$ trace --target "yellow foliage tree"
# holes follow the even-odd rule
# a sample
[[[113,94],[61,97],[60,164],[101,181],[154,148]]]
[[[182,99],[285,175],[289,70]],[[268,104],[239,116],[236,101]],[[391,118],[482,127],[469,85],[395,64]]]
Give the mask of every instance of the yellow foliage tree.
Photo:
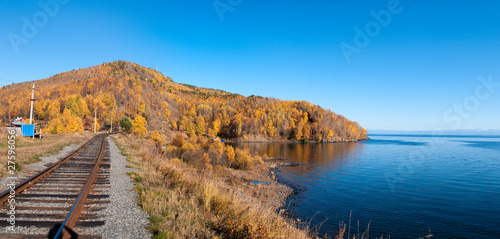
[[[308,124],[307,123],[304,127],[303,137],[307,139],[310,139],[311,137],[311,126]]]
[[[225,162],[223,162],[225,149],[224,143],[218,140],[214,140],[209,146],[208,151],[208,156],[209,154],[211,161],[212,159],[212,164],[217,164],[221,165]]]
[[[196,134],[195,127],[193,123],[191,122],[187,125],[186,129],[189,137],[190,136],[191,137]]]
[[[73,116],[70,111],[71,110],[65,109],[62,115],[62,121],[66,126],[66,132],[83,132],[83,124],[81,118],[80,118],[77,116]]]
[[[188,116],[195,117],[196,115],[196,110],[193,106],[192,109],[191,107],[188,113]]]
[[[55,118],[51,120],[48,123],[47,129],[49,133],[56,134],[60,133],[64,133],[66,129],[64,128],[60,118]]]
[[[38,117],[38,119],[43,120],[46,118],[46,112],[45,108],[47,107],[47,101],[43,100],[39,100],[35,105],[35,113]]]
[[[205,123],[204,118],[200,115],[197,117],[196,134],[201,136],[205,135],[206,131],[205,130]]]
[[[226,148],[226,154],[227,160],[226,164],[227,163],[229,167],[232,167],[234,165],[235,159],[235,153],[234,149],[231,145],[227,145]]]
[[[219,119],[215,119],[212,123],[212,129],[215,137],[216,136],[217,136],[220,130],[221,125],[221,121]]]
[[[74,116],[79,116],[80,118],[84,118],[90,115],[90,112],[88,108],[87,104],[80,94],[76,94],[76,95],[71,96],[66,100],[65,104],[65,108],[69,109],[71,114]]]
[[[150,140],[154,142],[157,147],[159,148],[163,145],[164,141],[163,137],[161,136],[157,130],[155,130],[149,137]]]
[[[66,108],[63,113],[56,118],[49,121],[49,125],[48,128],[50,133],[57,133],[78,132],[83,132],[83,123],[81,119],[77,116],[73,116],[70,111],[70,110]]]
[[[267,128],[267,132],[269,137],[275,137],[275,126],[274,128],[273,123],[270,119],[268,122]]]
[[[139,137],[143,137],[147,134],[147,130],[146,128],[147,122],[145,118],[139,115],[137,115],[134,119],[132,133]]]
[[[162,111],[166,121],[168,122],[168,119],[170,115],[170,110],[168,108],[169,104],[167,103],[169,102],[163,101],[161,104]]]
[[[332,129],[329,129],[326,139],[327,137],[327,140],[332,140],[332,138],[334,135],[334,133]]]
[[[52,101],[51,101],[49,105],[48,106],[48,115],[49,119],[53,119],[58,117],[60,113],[60,106],[59,101],[60,100],[56,99]]]
[[[216,136],[216,135],[212,128],[209,128],[207,132],[207,137],[210,138],[215,138]]]
[[[303,135],[303,128],[304,128],[303,126],[304,124],[302,120],[300,120],[297,124],[295,130],[295,136],[296,140],[298,140],[302,139]]]

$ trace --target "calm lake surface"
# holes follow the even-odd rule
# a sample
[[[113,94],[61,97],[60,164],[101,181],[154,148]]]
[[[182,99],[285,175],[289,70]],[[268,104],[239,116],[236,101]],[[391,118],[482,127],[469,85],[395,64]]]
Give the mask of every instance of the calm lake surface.
[[[310,226],[316,226],[321,234],[334,235],[338,230],[340,222],[349,223],[349,216],[352,210],[351,233],[357,231],[358,219],[362,233],[370,222],[370,237],[391,235],[391,238],[416,238],[427,235],[430,229],[435,238],[500,238],[500,136],[452,136],[440,137],[409,135],[369,135],[372,140],[356,143],[310,144],[267,143],[239,143],[237,147],[246,147],[273,157],[289,158],[305,165],[294,167],[282,167],[278,175],[279,180],[299,188],[298,193],[289,199],[289,209],[295,217],[305,220],[312,218]]]

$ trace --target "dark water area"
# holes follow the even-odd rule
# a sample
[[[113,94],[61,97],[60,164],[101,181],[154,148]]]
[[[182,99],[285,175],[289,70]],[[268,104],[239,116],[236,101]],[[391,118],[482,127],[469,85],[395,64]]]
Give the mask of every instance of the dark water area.
[[[279,181],[292,185],[298,189],[298,193],[289,198],[289,209],[294,216],[305,221],[310,219],[310,225],[322,234],[334,235],[338,230],[340,221],[348,224],[352,212],[351,232],[357,232],[359,220],[359,231],[364,232],[370,222],[370,237],[385,235],[394,238],[416,238],[426,236],[430,229],[435,238],[500,238],[500,137],[492,136],[450,136],[442,137],[413,135],[371,135],[371,140],[355,143],[309,144],[271,143],[239,143],[236,147],[246,147],[272,157],[288,158],[303,165],[295,167],[281,167],[278,174]]]

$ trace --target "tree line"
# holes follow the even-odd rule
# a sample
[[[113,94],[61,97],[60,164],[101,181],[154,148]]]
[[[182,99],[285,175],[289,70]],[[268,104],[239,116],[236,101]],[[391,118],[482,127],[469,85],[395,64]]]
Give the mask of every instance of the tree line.
[[[367,132],[359,124],[331,111],[305,101],[287,101],[266,97],[254,96],[246,97],[219,90],[209,89],[183,84],[179,84],[155,70],[125,61],[117,61],[92,67],[61,73],[36,82],[35,98],[40,99],[35,102],[34,117],[36,121],[45,123],[45,129],[51,133],[83,131],[85,126],[94,128],[94,115],[97,115],[97,128],[123,124],[130,126],[124,128],[142,137],[146,136],[150,130],[163,128],[167,130],[183,131],[190,135],[239,139],[246,139],[257,136],[273,139],[327,141],[356,140],[365,138]],[[0,118],[4,123],[18,116],[29,117],[31,92],[28,88],[29,82],[1,87],[0,92]]]

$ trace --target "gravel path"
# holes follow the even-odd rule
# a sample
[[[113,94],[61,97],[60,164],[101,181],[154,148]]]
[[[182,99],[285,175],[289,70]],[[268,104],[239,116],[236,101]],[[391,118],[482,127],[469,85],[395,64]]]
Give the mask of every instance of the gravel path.
[[[126,168],[127,160],[125,156],[121,155],[121,152],[112,140],[108,137],[109,146],[111,155],[111,165],[110,178],[111,186],[109,193],[111,202],[104,211],[105,216],[105,222],[103,234],[102,233],[103,238],[151,238],[152,234],[146,230],[146,227],[149,222],[147,214],[138,207],[137,202],[137,193],[133,190],[134,185],[127,173],[134,169]]]

